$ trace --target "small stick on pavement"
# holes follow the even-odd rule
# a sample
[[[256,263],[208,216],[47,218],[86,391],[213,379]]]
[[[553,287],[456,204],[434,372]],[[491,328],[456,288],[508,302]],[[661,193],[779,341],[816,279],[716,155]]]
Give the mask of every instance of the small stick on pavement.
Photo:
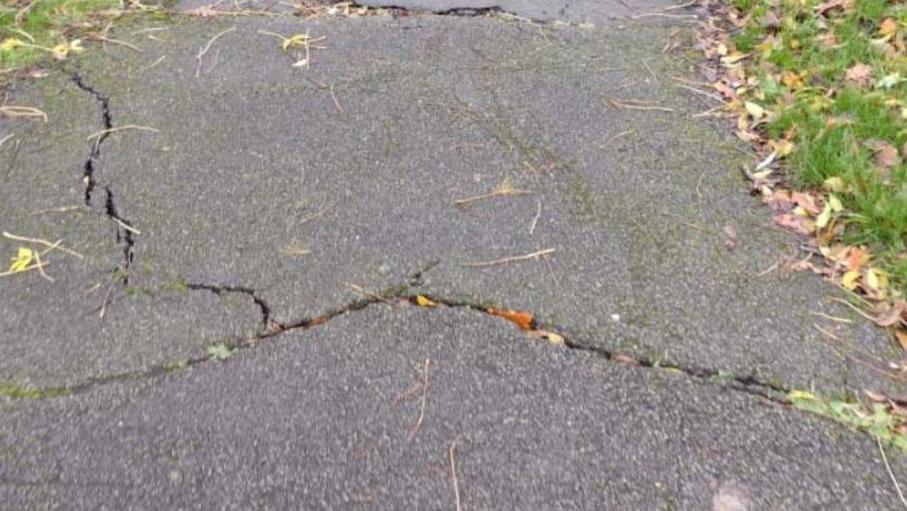
[[[123,46],[142,54],[143,50],[142,49],[130,43],[123,41],[106,37],[107,36],[100,34],[96,33],[94,34],[90,34],[85,37],[85,39],[100,42],[105,44],[109,43]]]
[[[48,281],[52,283],[56,281],[48,275],[47,275],[43,268],[44,264],[42,262],[40,257],[40,253],[33,251],[34,254],[37,268],[41,276]]]
[[[652,77],[655,82],[655,83],[659,83],[659,80],[657,76],[654,71],[644,59],[642,63],[644,67],[645,67]]]
[[[85,206],[73,205],[75,206],[65,206],[61,207],[40,209],[30,213],[30,215],[37,215],[49,213],[63,213],[72,211],[76,211],[80,210],[85,209]]]
[[[334,104],[338,110],[341,114],[345,113],[345,111],[344,110],[340,104],[334,91],[334,86],[333,84],[329,86],[329,92]]]
[[[606,146],[616,140],[628,135],[632,134],[633,132],[632,130],[628,130],[619,133],[611,137],[606,140],[605,141],[603,145]]]
[[[661,10],[668,11],[686,8],[696,5],[701,1],[699,0],[692,0],[685,3],[666,7]]]
[[[810,314],[832,321],[841,323],[845,323],[849,324],[853,323],[852,320],[845,318],[834,316],[818,311],[809,311]]]
[[[554,253],[557,250],[554,248],[547,249],[524,255],[507,257],[491,261],[472,263],[463,263],[462,266],[469,267],[487,267],[528,260],[540,258],[540,257]]]
[[[49,265],[49,263],[37,264],[37,263],[20,270],[11,271],[7,271],[0,273],[0,277],[4,277],[38,269],[40,269]]]
[[[135,130],[146,131],[156,133],[160,133],[160,130],[150,127],[130,124],[102,130],[92,134],[85,139],[90,142],[93,139],[99,139],[105,135],[126,130]]]
[[[137,235],[142,235],[141,231],[127,224],[121,220],[114,216],[109,216],[109,218],[113,220],[120,227]]]
[[[505,179],[497,188],[490,192],[483,194],[453,201],[454,205],[459,206],[465,206],[470,204],[476,202],[496,197],[522,195],[526,195],[534,193],[533,191],[529,190],[515,189],[510,183],[508,179]]]
[[[41,239],[14,235],[3,230],[2,234],[5,238],[17,241],[40,244],[50,248],[51,249],[57,249],[81,259],[85,258],[82,254],[64,247],[60,246],[60,241],[54,243]]]
[[[1,146],[15,135],[12,133],[11,133],[1,138],[0,139],[0,146]]]
[[[236,30],[235,26],[218,33],[212,37],[208,42],[199,52],[196,56],[197,63],[196,74],[196,78],[200,77],[202,59],[217,39],[226,34]]]
[[[140,67],[136,73],[136,74],[140,74],[155,67],[165,60],[166,59],[166,55],[162,55],[162,56],[152,63],[146,66]]]
[[[456,468],[455,451],[457,444],[462,436],[462,434],[458,434],[451,443],[449,449],[449,456],[452,479],[455,497],[455,508],[457,511],[461,511],[461,507],[459,485]]]
[[[348,282],[344,282],[344,285],[357,292],[367,297],[373,298],[385,303],[390,303],[386,298],[373,292],[367,290],[357,285]]]
[[[36,108],[31,107],[8,105],[10,106],[3,105],[5,106],[0,106],[0,116],[12,117],[13,118],[19,117],[26,118],[37,117],[42,118],[45,122],[49,121],[46,113]]]
[[[676,19],[681,19],[698,20],[699,16],[695,15],[669,14],[665,13],[641,13],[643,14],[634,15],[629,18],[636,20],[644,18],[653,17],[660,17]]]
[[[907,500],[904,495],[897,480],[892,471],[886,456],[881,440],[877,437],[876,440],[885,466],[890,478],[893,483],[898,496],[905,509],[907,509]]]
[[[532,236],[539,220],[541,215],[542,207],[541,199],[540,201],[539,199],[537,207],[537,211],[531,222],[529,230],[529,235]]]
[[[674,112],[676,111],[672,108],[657,106],[643,101],[633,100],[623,100],[609,99],[609,102],[614,106],[620,109],[643,110],[648,110],[670,112]]]
[[[418,431],[424,419],[427,401],[427,396],[430,384],[429,376],[430,364],[430,359],[426,358],[423,371],[423,380],[421,385],[422,395],[420,406],[420,413],[418,419],[408,436],[408,440],[411,442],[415,435]]]

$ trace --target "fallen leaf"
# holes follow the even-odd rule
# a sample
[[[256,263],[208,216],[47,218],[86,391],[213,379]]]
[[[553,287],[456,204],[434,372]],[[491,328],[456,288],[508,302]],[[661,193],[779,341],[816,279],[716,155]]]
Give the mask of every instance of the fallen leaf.
[[[420,294],[416,296],[415,300],[417,305],[427,308],[433,307],[437,306],[437,303],[424,296]]]
[[[846,80],[856,85],[863,87],[867,87],[871,85],[873,81],[873,68],[869,65],[860,63],[853,66],[847,70],[845,76]]]
[[[503,309],[489,308],[485,311],[491,315],[504,318],[514,323],[522,330],[531,330],[534,322],[534,317],[532,313],[524,311],[518,311],[510,309]]]
[[[890,17],[883,19],[880,25],[879,29],[879,33],[884,36],[888,36],[893,34],[898,30],[898,26],[894,19]]]
[[[886,168],[890,168],[898,164],[900,160],[899,151],[892,144],[884,143],[879,149],[876,154],[876,161],[882,166]]]
[[[24,247],[20,247],[18,250],[17,255],[11,258],[11,264],[9,268],[9,272],[19,272],[24,270],[35,260],[35,254],[31,249]]]
[[[805,234],[809,234],[811,231],[805,227],[799,218],[795,215],[791,213],[782,213],[775,216],[774,220],[777,225]]]
[[[861,276],[860,272],[856,270],[850,270],[844,274],[841,281],[841,285],[845,288],[852,291],[856,289],[859,280]]]
[[[754,102],[746,101],[744,105],[747,112],[754,120],[759,120],[763,118],[765,114],[765,109],[761,106]]]
[[[792,201],[812,215],[817,215],[821,212],[821,208],[818,205],[815,196],[806,193],[798,192],[792,192],[791,197]]]
[[[842,178],[837,176],[833,176],[824,180],[823,184],[826,189],[832,192],[840,193],[845,191],[846,187],[845,183]],[[905,144],[905,150],[907,150],[907,144]]]
[[[858,247],[852,247],[849,252],[848,256],[846,260],[847,265],[850,270],[858,270],[869,261],[871,256],[868,252]]]
[[[907,350],[907,331],[899,329],[895,331],[895,335],[899,343],[903,349]]]
[[[890,305],[883,305],[874,317],[874,321],[880,326],[885,327],[891,327],[901,324],[903,320],[905,312],[907,312],[907,303],[901,300],[900,300]]]
[[[556,333],[548,331],[542,330],[531,330],[526,333],[531,337],[538,338],[546,340],[551,343],[557,345],[565,345],[566,342],[564,337]]]
[[[830,202],[826,202],[822,212],[816,217],[815,224],[816,229],[822,229],[826,227],[831,219],[832,212],[832,206]]]

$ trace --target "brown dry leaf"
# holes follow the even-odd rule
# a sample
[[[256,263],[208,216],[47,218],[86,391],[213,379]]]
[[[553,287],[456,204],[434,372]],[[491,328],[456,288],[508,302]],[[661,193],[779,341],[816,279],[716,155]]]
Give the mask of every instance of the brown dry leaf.
[[[799,192],[793,192],[791,196],[792,200],[806,211],[815,216],[819,214],[823,210],[818,205],[816,197],[810,194]]]
[[[907,330],[900,329],[895,331],[895,335],[899,343],[903,349],[907,350]]]
[[[485,311],[491,315],[501,317],[510,321],[517,325],[521,330],[531,330],[534,322],[534,317],[532,313],[524,311],[518,311],[510,309],[503,309],[489,308]]]
[[[873,69],[869,65],[860,63],[855,65],[847,70],[845,76],[846,80],[858,86],[865,87],[871,86],[873,82]]]
[[[884,403],[888,403],[888,397],[884,394],[867,389],[863,389],[864,392],[871,401],[875,402]]]
[[[907,304],[902,300],[898,300],[898,301],[890,305],[885,304],[880,306],[880,310],[878,310],[874,320],[879,326],[888,327],[895,326],[901,324],[907,311]]]
[[[775,216],[774,219],[775,223],[780,226],[791,230],[805,234],[810,234],[811,232],[796,215],[789,213],[783,213]]]
[[[899,150],[892,145],[884,142],[880,147],[876,154],[876,157],[878,164],[886,168],[890,168],[898,164],[900,160]]]

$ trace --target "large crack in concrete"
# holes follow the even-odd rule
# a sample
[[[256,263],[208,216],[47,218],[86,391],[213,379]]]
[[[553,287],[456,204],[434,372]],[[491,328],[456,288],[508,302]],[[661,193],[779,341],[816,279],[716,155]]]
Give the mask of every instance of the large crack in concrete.
[[[262,331],[249,337],[225,340],[221,343],[232,352],[254,348],[262,342],[276,339],[285,334],[308,330],[327,323],[340,316],[360,311],[373,306],[407,304],[427,312],[434,307],[461,308],[502,321],[508,321],[479,302],[456,300],[433,294],[420,288],[422,276],[430,267],[411,275],[405,285],[381,294],[369,293],[364,297],[317,315],[304,317],[288,324],[281,324],[271,321],[271,308],[252,288],[189,283],[184,284],[190,289],[211,292],[216,294],[237,293],[248,295],[260,309],[263,323]],[[733,375],[718,369],[677,364],[667,361],[655,361],[642,356],[607,349],[586,340],[568,337],[560,333],[563,328],[548,328],[563,339],[563,349],[589,353],[609,363],[633,366],[645,369],[675,372],[708,384],[713,384],[757,397],[779,405],[787,406],[791,404],[786,395],[792,390],[780,385],[764,381],[752,375]],[[145,369],[95,377],[69,386],[6,390],[0,394],[12,398],[49,398],[79,394],[110,383],[151,379],[211,361],[208,355],[198,355],[175,362],[152,366]],[[426,298],[435,304],[431,307],[422,307],[419,302]],[[532,333],[538,325],[533,320]]]
[[[219,296],[226,294],[235,293],[248,296],[259,310],[261,326],[260,333],[265,333],[279,331],[287,327],[282,324],[272,319],[272,309],[265,299],[253,288],[242,286],[214,285],[205,283],[187,282],[182,283],[188,290],[205,291],[213,293]]]
[[[97,175],[99,169],[102,146],[114,129],[113,116],[111,111],[109,97],[87,83],[82,75],[77,71],[64,70],[62,71],[70,76],[71,80],[78,88],[92,96],[99,105],[101,116],[101,130],[97,138],[91,142],[89,154],[82,167],[82,177],[84,188],[84,202],[87,207],[92,208],[95,193],[99,188],[104,191],[103,214],[114,224],[116,231],[116,243],[122,246],[123,259],[121,263],[113,270],[114,278],[122,281],[123,285],[128,285],[131,267],[135,258],[136,244],[135,235],[139,233],[133,226],[131,221],[121,215],[118,208],[114,193],[111,187],[100,182]]]

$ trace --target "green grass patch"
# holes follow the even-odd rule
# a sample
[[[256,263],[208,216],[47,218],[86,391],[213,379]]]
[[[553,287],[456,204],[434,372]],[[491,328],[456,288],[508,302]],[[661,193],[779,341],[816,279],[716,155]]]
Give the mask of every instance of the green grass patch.
[[[820,0],[731,0],[745,22],[731,37],[732,48],[749,55],[746,66],[748,76],[754,79],[745,96],[765,107],[770,115],[760,129],[768,139],[788,138],[794,145],[787,159],[790,182],[796,189],[821,189],[828,178],[841,178],[844,188],[836,191],[846,210],[841,218],[846,226],[835,241],[869,246],[897,289],[904,289],[907,279],[907,164],[907,55],[904,50],[907,31],[907,3],[884,0],[856,0],[852,8],[836,8],[823,12]],[[847,73],[857,65],[868,66],[860,81]],[[883,159],[881,149],[897,150],[893,158]]]
[[[27,67],[48,59],[62,60],[82,50],[82,46],[76,42],[85,37],[106,38],[109,28],[126,17],[137,14],[166,15],[166,8],[175,4],[175,0],[152,0],[154,5],[147,5],[137,2],[126,4],[124,0],[0,0],[0,71],[6,72]]]

